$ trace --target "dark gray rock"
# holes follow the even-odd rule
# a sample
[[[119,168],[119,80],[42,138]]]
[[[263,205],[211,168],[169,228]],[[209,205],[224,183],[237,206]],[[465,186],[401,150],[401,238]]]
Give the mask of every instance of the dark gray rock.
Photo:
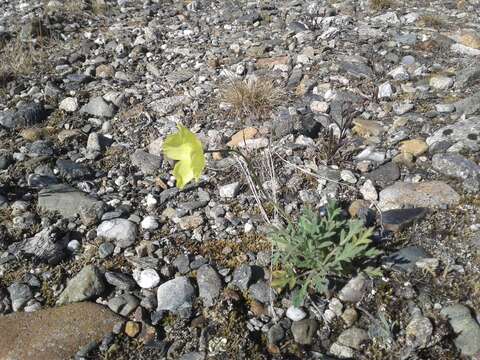
[[[394,182],[400,178],[400,170],[397,164],[393,163],[394,162],[389,162],[389,163],[382,165],[376,169],[366,174],[365,173],[365,177],[375,182],[378,186],[383,187],[390,185]]]
[[[0,125],[4,127],[9,129],[13,129],[16,127],[15,114],[14,112],[10,111],[0,111]]]
[[[385,229],[386,230],[394,232],[402,231],[403,230],[417,220],[424,218],[428,211],[426,208],[408,208],[404,209],[395,209],[386,211],[381,213],[381,220]]]
[[[134,289],[138,286],[137,285],[134,279],[130,275],[123,273],[107,271],[105,274],[105,278],[107,282],[108,283],[113,286],[121,290],[129,291]]]
[[[92,174],[89,168],[83,165],[70,160],[62,160],[60,159],[55,162],[61,176],[66,179],[71,181],[72,180],[77,180],[87,178]]]
[[[253,298],[258,301],[265,304],[271,302],[274,298],[275,300],[275,294],[266,281],[262,280],[261,280],[256,283],[250,286],[249,288],[249,292],[252,297]]]
[[[190,263],[189,256],[185,254],[181,254],[177,256],[173,262],[173,264],[178,270],[182,275],[187,274],[190,270]]]
[[[21,310],[26,305],[29,300],[33,298],[33,294],[29,286],[23,283],[13,282],[7,289],[9,293],[11,301],[12,310],[15,312]]]
[[[373,70],[367,65],[361,62],[353,61],[342,61],[340,64],[340,69],[345,72],[357,78],[366,78],[368,79],[373,77],[374,75]]]
[[[455,108],[457,113],[461,114],[470,115],[475,113],[476,112],[480,109],[480,92],[478,92],[474,94],[465,98],[454,103]]]
[[[267,338],[268,336],[268,343],[271,344],[276,344],[284,339],[285,335],[285,331],[284,330],[280,324],[274,324],[268,331]]]
[[[16,127],[32,126],[40,123],[47,119],[48,115],[48,111],[45,108],[43,104],[39,103],[32,102],[26,104],[19,108],[15,115],[16,123]]]
[[[67,241],[57,239],[57,235],[55,229],[49,228],[45,228],[31,238],[29,238],[19,243],[15,243],[11,246],[19,250],[19,251],[28,255],[32,256],[39,261],[54,265],[59,263],[66,255]]]
[[[215,301],[219,296],[222,288],[222,281],[220,277],[214,268],[209,265],[203,265],[198,269],[197,274],[197,280],[199,291],[199,297],[203,300],[203,304],[207,307],[214,305]]]
[[[133,165],[137,167],[141,170],[143,174],[150,175],[156,174],[161,168],[162,164],[162,157],[156,155],[150,154],[142,150],[136,150],[131,156],[131,160]]]
[[[38,140],[31,143],[27,143],[25,146],[26,151],[28,156],[32,157],[51,156],[53,155],[54,151],[51,143],[47,140]]]
[[[231,283],[233,285],[239,288],[239,289],[243,291],[247,290],[247,289],[250,284],[252,277],[252,267],[246,264],[242,264],[234,270],[233,275],[233,279]]]
[[[114,312],[125,317],[129,316],[138,306],[140,302],[138,298],[130,294],[122,294],[114,297],[108,301],[108,307]]]
[[[446,153],[444,154],[435,154],[432,158],[432,167],[437,171],[445,175],[465,180],[469,178],[478,178],[480,175],[480,166],[474,162],[470,160],[459,154],[451,153]]]
[[[474,85],[480,81],[480,64],[473,64],[461,70],[457,73],[455,83],[455,87],[460,89]]]

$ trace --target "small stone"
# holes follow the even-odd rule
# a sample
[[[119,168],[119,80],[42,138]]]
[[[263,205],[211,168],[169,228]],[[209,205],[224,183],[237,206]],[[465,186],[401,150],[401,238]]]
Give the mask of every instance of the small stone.
[[[143,230],[155,230],[159,228],[159,224],[157,220],[154,216],[146,216],[142,221],[140,225]]]
[[[472,30],[462,30],[462,31],[459,36],[458,42],[463,45],[474,49],[480,49],[480,35],[479,33]]]
[[[399,148],[402,153],[407,153],[411,154],[415,157],[417,157],[424,154],[428,149],[428,144],[423,140],[419,139],[415,139],[413,140],[409,140],[402,142],[400,148]]]
[[[221,186],[219,190],[220,197],[225,198],[233,198],[237,195],[240,188],[240,184],[239,182],[235,182],[233,183]]]
[[[252,278],[252,267],[246,264],[242,264],[234,270],[233,275],[233,279],[231,283],[233,285],[237,287],[241,290],[243,291],[247,290]]]
[[[80,109],[80,112],[99,117],[111,118],[115,115],[116,111],[116,107],[112,104],[107,103],[102,97],[94,97],[85,105]]]
[[[227,144],[227,146],[232,147],[238,146],[240,143],[244,143],[246,140],[253,139],[258,133],[258,129],[252,127],[248,127],[236,133],[232,136],[230,141]]]
[[[312,319],[304,319],[304,320],[293,322],[291,328],[292,333],[295,341],[300,344],[304,345],[308,345],[312,344],[314,336],[318,328],[318,322]]]
[[[455,111],[455,106],[452,104],[436,104],[435,107],[436,111],[440,113],[451,113]]]
[[[355,357],[355,353],[354,350],[346,346],[338,344],[339,343],[335,342],[330,346],[330,353],[337,357],[341,359],[351,359]]]
[[[411,78],[410,77],[404,66],[399,66],[388,73],[388,75],[392,77],[394,80],[405,81],[409,80]]]
[[[387,98],[391,98],[393,94],[393,90],[391,84],[388,82],[386,82],[379,86],[378,91],[378,98],[381,99]]]
[[[369,338],[367,332],[360,328],[356,327],[352,327],[345,330],[338,336],[337,343],[342,345],[347,346],[356,350],[360,349],[362,344],[366,342]]]
[[[134,152],[131,156],[131,160],[133,165],[139,168],[143,174],[149,175],[153,175],[157,173],[161,169],[162,163],[162,157],[148,153],[144,151],[139,149]]]
[[[250,286],[249,288],[249,292],[252,297],[253,298],[264,304],[270,303],[274,297],[273,291],[267,283],[267,282],[261,280],[256,283]]]
[[[359,190],[360,192],[363,196],[365,200],[370,201],[375,201],[378,199],[378,195],[374,185],[372,181],[371,180],[367,180],[361,187]]]
[[[268,331],[267,337],[268,339],[268,343],[271,344],[277,344],[284,339],[285,335],[285,331],[284,330],[280,324],[274,324]]]
[[[136,289],[136,283],[133,278],[129,275],[123,273],[107,271],[105,274],[106,281],[111,285],[116,287],[121,290],[129,291],[134,289],[135,287]]]
[[[364,296],[368,286],[368,282],[366,276],[361,273],[355,277],[350,280],[340,291],[338,296],[340,300],[344,302],[355,303],[359,302]]]
[[[435,272],[438,268],[440,263],[438,259],[434,258],[424,258],[415,262],[416,267],[418,267],[420,269],[427,270]]]
[[[392,162],[388,163],[380,166],[376,169],[366,174],[365,173],[365,177],[371,180],[376,184],[383,187],[391,184],[395,181],[399,179],[401,174],[398,165]]]
[[[203,225],[204,221],[203,217],[201,215],[195,214],[194,215],[186,216],[181,218],[179,224],[181,229],[184,230],[193,230]]]
[[[329,109],[329,106],[327,102],[321,101],[312,101],[310,104],[310,109],[315,113],[327,113]]]
[[[77,98],[71,97],[67,97],[60,102],[59,107],[60,110],[63,110],[67,112],[74,112],[78,110],[78,102]]]
[[[352,171],[348,170],[342,170],[340,174],[340,176],[342,180],[351,184],[355,184],[357,181],[357,179]]]
[[[341,317],[345,323],[346,326],[349,327],[353,325],[358,319],[358,312],[353,308],[347,308],[343,313],[341,316]]]
[[[134,271],[134,278],[137,283],[141,288],[146,289],[151,289],[157,286],[160,282],[160,277],[156,270],[152,269],[145,269],[141,271],[136,273]]]
[[[452,86],[454,82],[452,78],[445,76],[437,75],[435,75],[431,77],[429,81],[429,85],[435,89],[440,90],[446,90]]]
[[[405,331],[407,338],[407,343],[415,349],[419,349],[426,348],[430,341],[433,331],[433,327],[431,321],[427,318],[423,316],[417,316],[412,319],[407,326]]]
[[[373,136],[379,136],[384,133],[384,129],[382,124],[381,123],[377,121],[360,119],[357,119],[353,121],[354,126],[352,130],[356,133],[363,137],[367,138]]]
[[[302,320],[307,316],[306,312],[302,309],[297,307],[291,306],[287,309],[286,314],[286,315],[290,320],[294,321],[298,321]]]
[[[132,337],[132,338],[137,336],[140,333],[141,329],[141,324],[137,322],[133,321],[127,321],[125,325],[125,327],[124,331],[127,336]]]
[[[168,311],[177,312],[182,310],[191,308],[195,292],[195,291],[187,277],[178,277],[159,285],[157,292],[157,303],[158,301],[157,311],[167,310]]]
[[[414,104],[410,103],[398,103],[393,106],[393,110],[395,114],[400,116],[405,114],[411,110],[415,107]]]
[[[215,300],[219,297],[222,287],[222,282],[220,277],[213,267],[209,265],[202,265],[197,271],[197,280],[199,291],[199,295],[203,302],[206,307],[209,307],[215,304]]]
[[[116,245],[122,248],[128,247],[134,244],[136,239],[137,231],[136,225],[132,222],[125,219],[119,218],[116,219],[104,221],[98,226],[97,231],[97,236],[115,242]]]
[[[33,298],[33,293],[28,285],[22,283],[14,282],[7,289],[10,296],[12,309],[15,312],[22,310],[29,300]]]

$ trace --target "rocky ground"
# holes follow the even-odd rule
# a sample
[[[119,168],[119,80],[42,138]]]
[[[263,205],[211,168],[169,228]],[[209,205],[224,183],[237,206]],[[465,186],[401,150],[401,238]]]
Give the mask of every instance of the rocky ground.
[[[164,0],[71,1],[9,0],[0,2],[0,359],[9,359],[417,359],[480,359],[480,0],[320,0],[316,1]],[[269,229],[235,157],[217,153],[208,154],[207,169],[200,181],[179,192],[172,176],[172,162],[162,156],[162,142],[180,122],[194,131],[210,150],[239,145],[293,218],[306,206],[320,210],[330,198],[337,199],[348,217],[359,218],[374,229],[374,241],[384,255],[377,259],[384,275],[372,279],[362,273],[337,281],[327,294],[311,293],[301,307],[292,306],[292,292],[270,288],[271,248],[267,235]],[[235,88],[248,82],[258,89],[247,107],[236,103]],[[268,143],[276,184],[265,164]],[[266,208],[269,219],[275,210]]]

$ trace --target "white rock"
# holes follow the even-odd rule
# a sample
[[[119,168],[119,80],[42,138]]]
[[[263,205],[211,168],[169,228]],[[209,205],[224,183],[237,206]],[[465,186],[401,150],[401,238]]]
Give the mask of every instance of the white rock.
[[[328,103],[324,101],[313,101],[310,103],[310,107],[313,112],[321,113],[325,113],[328,111],[329,107]]]
[[[287,309],[286,314],[286,315],[290,320],[295,321],[299,321],[303,319],[307,316],[306,312],[302,309],[297,307],[291,306]]]
[[[240,188],[240,184],[239,182],[235,182],[230,184],[220,186],[219,191],[220,197],[227,198],[233,198],[237,195]]]
[[[452,104],[437,104],[435,105],[436,111],[438,111],[440,113],[452,113],[454,110],[455,112],[455,106]]]
[[[153,216],[147,216],[142,220],[141,225],[142,229],[147,230],[153,230],[158,229],[159,225],[159,224],[155,217]]]
[[[398,67],[389,72],[388,75],[392,77],[393,79],[403,81],[409,80],[410,77],[404,66],[398,66]]]
[[[453,85],[454,80],[451,78],[446,76],[436,75],[438,76],[433,76],[430,78],[429,85],[434,88],[440,90],[445,90],[449,88]]]
[[[98,226],[97,231],[97,236],[110,240],[114,241],[117,246],[124,248],[130,246],[134,244],[136,238],[137,230],[136,225],[132,222],[126,219],[120,218],[116,219],[104,221]]]
[[[157,139],[151,142],[148,147],[148,152],[151,154],[158,156],[162,156],[163,154],[163,138],[157,138]]]
[[[374,201],[378,200],[378,194],[374,186],[372,181],[370,179],[366,181],[365,182],[360,189],[361,194],[362,194],[365,200]]]
[[[379,86],[378,93],[378,98],[390,98],[393,94],[393,90],[391,84],[388,82],[386,82]]]
[[[346,182],[353,184],[354,184],[358,181],[357,180],[355,176],[352,171],[348,170],[342,170],[340,174],[341,179]]]
[[[145,201],[146,201],[147,208],[151,209],[155,208],[158,202],[156,198],[151,194],[148,194],[146,197]]]
[[[160,282],[160,278],[157,272],[153,269],[144,269],[146,270],[138,271],[134,271],[133,276],[135,280],[140,287],[144,289],[151,289],[157,286]]]
[[[59,107],[60,110],[63,110],[67,112],[74,112],[78,110],[78,102],[77,98],[71,97],[67,97],[60,102]]]

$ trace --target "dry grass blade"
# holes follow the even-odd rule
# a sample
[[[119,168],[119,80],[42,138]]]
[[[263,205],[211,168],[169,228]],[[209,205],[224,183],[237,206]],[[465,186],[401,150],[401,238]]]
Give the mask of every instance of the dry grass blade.
[[[38,58],[37,52],[31,44],[25,44],[18,40],[12,40],[5,45],[0,54],[0,86],[5,86],[10,81],[18,76],[27,75],[32,73],[35,63]]]
[[[394,3],[390,0],[370,0],[370,7],[375,10],[384,10],[390,8],[393,4]]]
[[[255,78],[257,79],[240,80],[236,79],[227,81],[220,90],[220,100],[230,105],[232,113],[236,116],[240,118],[252,117],[258,120],[268,115],[273,108],[281,103],[284,98],[284,92],[272,80],[264,78]]]

